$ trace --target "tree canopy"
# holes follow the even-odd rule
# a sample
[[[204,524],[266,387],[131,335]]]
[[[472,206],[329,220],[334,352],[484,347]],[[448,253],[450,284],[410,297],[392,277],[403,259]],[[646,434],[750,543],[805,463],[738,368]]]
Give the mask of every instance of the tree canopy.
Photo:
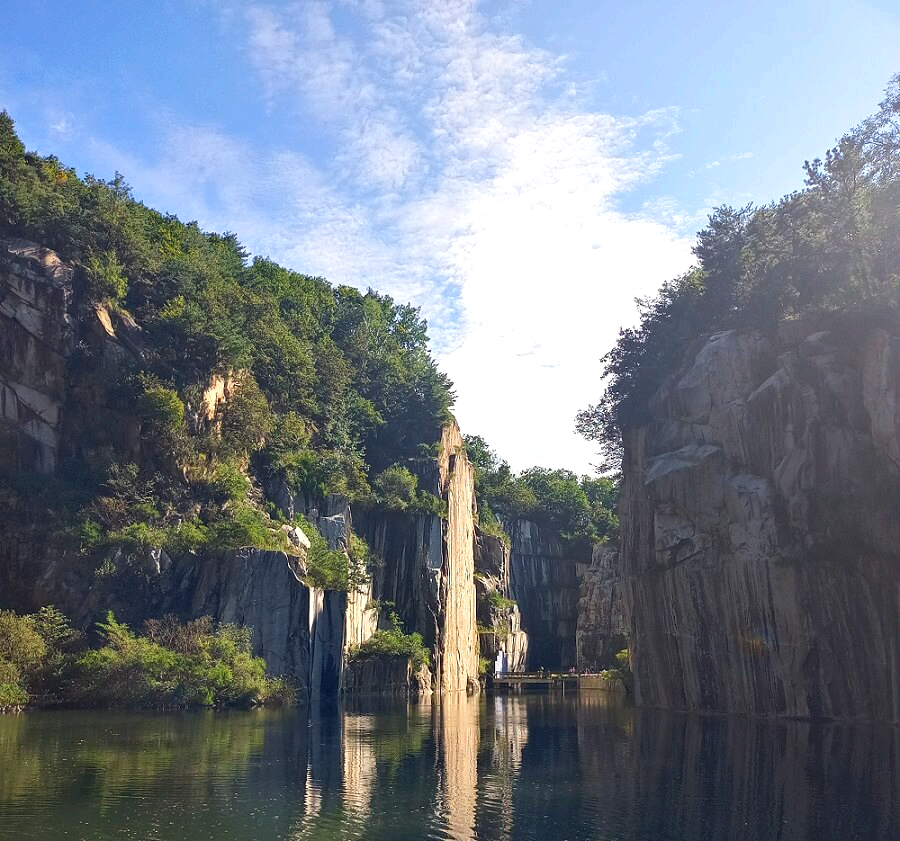
[[[117,324],[138,325],[141,354],[110,363],[88,342],[80,342],[68,375],[71,388],[102,400],[94,423],[85,423],[68,451],[59,477],[77,477],[77,494],[56,496],[55,508],[70,502],[70,514],[81,522],[74,531],[81,547],[116,534],[151,542],[165,532],[172,540],[196,544],[217,533],[222,541],[247,540],[269,544],[260,499],[238,475],[247,472],[262,485],[280,478],[295,492],[367,496],[372,476],[416,457],[421,445],[435,442],[453,401],[452,384],[436,365],[428,345],[427,326],[417,309],[371,289],[364,291],[293,271],[261,256],[250,259],[234,233],[210,233],[139,203],[119,173],[111,181],[79,176],[55,158],[26,152],[8,113],[0,112],[0,235],[25,238],[52,249],[77,267],[75,307],[87,318],[95,305],[104,305]],[[231,392],[212,418],[205,417],[204,394],[216,377],[227,380]],[[137,418],[141,434],[140,453],[121,441],[121,419]]]
[[[599,401],[578,414],[576,427],[586,438],[598,441],[612,465],[618,460],[622,430],[646,422],[650,397],[697,338],[726,328],[769,329],[783,319],[813,314],[825,317],[864,317],[878,323],[895,324],[900,306],[900,77],[892,78],[878,112],[848,133],[822,157],[804,163],[805,187],[765,207],[720,207],[711,214],[693,249],[698,264],[684,275],[663,284],[657,296],[639,301],[640,321],[637,327],[621,329],[616,345],[603,357],[606,388]]]
[[[516,519],[527,519],[556,531],[564,542],[584,550],[596,541],[613,540],[617,537],[618,521],[614,512],[617,498],[617,487],[614,478],[579,476],[570,470],[533,467],[514,475],[508,463],[500,459],[481,436],[467,435],[465,439],[467,454],[475,469],[480,525],[490,533],[498,525],[511,526]]]

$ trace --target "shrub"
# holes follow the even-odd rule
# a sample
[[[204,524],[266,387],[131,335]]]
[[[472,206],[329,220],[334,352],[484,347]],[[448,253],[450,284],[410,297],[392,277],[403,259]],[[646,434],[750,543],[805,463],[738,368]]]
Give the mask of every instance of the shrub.
[[[499,610],[507,610],[517,606],[517,602],[506,597],[498,590],[492,590],[487,597],[491,606]]]
[[[351,657],[359,659],[366,659],[379,656],[403,656],[408,657],[413,668],[418,669],[422,666],[430,663],[430,654],[420,633],[404,634],[402,624],[396,614],[391,612],[391,628],[387,630],[378,630],[365,642],[351,650]]]
[[[228,462],[221,462],[214,467],[211,476],[205,483],[207,492],[213,501],[221,503],[228,502],[240,502],[245,499],[250,489],[250,481],[244,472],[235,464]]]
[[[171,708],[197,706],[246,706],[263,703],[271,699],[284,702],[291,696],[287,682],[266,679],[264,660],[252,656],[250,630],[230,625],[216,625],[207,617],[181,626],[172,616],[147,624],[147,636],[137,636],[109,612],[105,622],[97,625],[106,643],[101,649],[86,652],[76,659],[78,683],[72,690],[79,702],[94,706],[119,706],[153,708]]]
[[[165,432],[175,433],[179,431],[185,426],[184,414],[185,408],[176,391],[148,379],[144,383],[144,391],[140,406],[144,418]]]
[[[601,677],[612,680],[620,680],[629,692],[633,689],[633,675],[630,666],[630,653],[628,649],[623,649],[614,656],[617,664],[615,668],[603,670],[599,673]]]
[[[372,482],[372,487],[377,501],[386,508],[392,510],[403,511],[416,502],[417,479],[408,469],[398,464],[394,464],[377,475]]]
[[[248,505],[239,505],[222,513],[221,518],[211,524],[208,529],[208,544],[210,548],[223,550],[249,547],[264,550],[283,550],[288,549],[285,536],[272,528],[268,519],[262,512]]]
[[[196,551],[207,544],[209,540],[209,530],[199,520],[194,519],[183,522],[167,530],[165,540],[165,548],[176,554],[181,554],[192,551]]]
[[[14,711],[26,705],[29,699],[28,693],[15,683],[0,683],[0,712],[7,711]]]
[[[108,251],[90,257],[87,262],[88,275],[97,296],[102,299],[120,303],[125,297],[128,285],[127,280],[122,273],[124,268],[114,253]]]
[[[11,611],[0,611],[0,659],[12,664],[24,678],[37,669],[47,654],[47,645],[38,630],[32,616],[21,616]]]
[[[151,526],[145,523],[132,523],[116,531],[109,533],[107,537],[107,543],[115,545],[120,545],[124,551],[129,552],[162,547],[166,541],[167,535],[163,528]]]
[[[296,522],[307,536],[310,542],[306,558],[308,582],[313,586],[323,589],[345,591],[350,589],[352,583],[356,583],[356,577],[352,582],[350,557],[344,551],[330,548],[327,542],[315,525],[301,515],[296,518]],[[356,552],[365,554],[360,546],[361,540],[356,546]],[[354,546],[351,537],[351,552]],[[354,572],[358,566],[354,563]]]

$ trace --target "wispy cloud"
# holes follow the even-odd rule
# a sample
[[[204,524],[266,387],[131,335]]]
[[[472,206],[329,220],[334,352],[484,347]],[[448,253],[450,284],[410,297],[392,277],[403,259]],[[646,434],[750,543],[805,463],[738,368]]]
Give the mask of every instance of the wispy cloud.
[[[670,202],[648,203],[640,214],[619,211],[620,196],[655,176],[671,158],[666,141],[678,128],[673,108],[624,118],[596,111],[568,74],[566,57],[536,47],[506,29],[509,16],[487,17],[475,0],[308,0],[288,7],[265,4],[222,6],[222,32],[241,41],[270,114],[293,125],[298,143],[264,152],[218,129],[171,118],[160,124],[157,151],[151,156],[128,155],[103,140],[93,140],[95,157],[124,172],[146,198],[212,228],[236,230],[248,248],[336,282],[375,287],[423,308],[443,367],[457,383],[457,413],[465,430],[484,434],[517,469],[541,462],[586,471],[594,449],[572,433],[574,412],[599,396],[601,356],[614,341],[619,326],[635,319],[634,300],[690,264],[689,243],[678,234],[685,214]]]

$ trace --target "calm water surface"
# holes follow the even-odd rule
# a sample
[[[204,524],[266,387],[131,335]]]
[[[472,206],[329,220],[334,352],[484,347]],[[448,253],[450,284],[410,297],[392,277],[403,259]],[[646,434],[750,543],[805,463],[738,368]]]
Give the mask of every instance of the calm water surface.
[[[0,840],[263,841],[313,839],[448,839],[572,841],[685,841],[778,839],[782,841],[873,841],[900,838],[900,731],[888,727],[759,722],[636,711],[599,692],[575,696],[519,696],[415,706],[348,707],[310,716],[307,711],[150,715],[62,712],[0,717]]]

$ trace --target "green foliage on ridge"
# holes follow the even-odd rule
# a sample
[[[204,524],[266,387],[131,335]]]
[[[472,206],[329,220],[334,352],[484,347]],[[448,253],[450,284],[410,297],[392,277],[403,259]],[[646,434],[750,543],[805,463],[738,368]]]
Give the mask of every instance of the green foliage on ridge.
[[[89,342],[80,342],[66,375],[71,392],[100,402],[94,416],[77,425],[77,438],[55,480],[66,487],[49,506],[63,522],[56,524],[81,551],[94,551],[116,543],[134,552],[152,544],[177,550],[247,546],[272,549],[281,545],[277,527],[266,517],[259,486],[283,480],[292,491],[314,498],[337,492],[352,498],[369,498],[371,478],[416,456],[421,445],[436,441],[453,400],[450,381],[438,369],[429,351],[426,325],[416,309],[369,289],[366,293],[290,270],[260,256],[250,260],[234,234],[209,233],[138,203],[120,174],[109,181],[78,175],[54,158],[27,153],[5,111],[0,114],[0,236],[25,238],[52,249],[77,266],[74,307],[88,324],[96,304],[105,306],[117,331],[135,341],[141,352],[109,361]],[[3,516],[41,508],[39,487],[25,488],[20,477],[0,477],[10,490]],[[217,376],[230,392],[210,418],[204,392]],[[120,471],[129,470],[125,487],[112,487]],[[140,436],[125,436],[122,429],[136,427]]]
[[[534,467],[517,474],[513,473],[508,463],[500,459],[481,436],[467,435],[465,439],[467,455],[474,468],[480,527],[484,533],[499,536],[509,543],[500,523],[511,523],[517,519],[527,519],[554,530],[571,546],[588,552],[591,543],[615,540],[618,532],[618,521],[615,512],[617,490],[615,480],[605,477],[579,477],[569,470]]]
[[[879,111],[845,136],[823,158],[805,162],[806,187],[764,207],[717,208],[693,248],[698,265],[683,276],[665,283],[656,296],[640,301],[640,325],[621,330],[617,344],[604,356],[606,389],[599,402],[578,414],[577,428],[587,439],[598,441],[612,466],[621,459],[621,431],[647,422],[649,400],[696,340],[721,329],[770,329],[783,319],[811,316],[825,322],[864,319],[869,323],[896,326],[900,303],[900,74],[891,80]]]

